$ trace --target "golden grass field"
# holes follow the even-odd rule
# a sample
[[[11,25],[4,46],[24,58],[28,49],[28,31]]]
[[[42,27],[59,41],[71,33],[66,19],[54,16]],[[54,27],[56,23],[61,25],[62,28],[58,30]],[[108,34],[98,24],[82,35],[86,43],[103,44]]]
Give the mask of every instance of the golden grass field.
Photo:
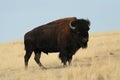
[[[24,56],[25,52],[24,49],[24,45],[22,41],[17,41],[6,43],[1,43],[0,46],[0,80],[120,80],[120,37],[120,31],[112,31],[110,32],[106,32],[90,34],[90,37],[87,49],[82,49],[78,50],[76,54],[73,57],[72,65],[71,66],[63,67],[58,57],[58,53],[54,54],[55,53],[46,55],[47,54],[42,54],[41,59],[42,64],[48,69],[46,70],[44,70],[38,67],[34,60],[34,55],[33,53],[31,59],[30,57],[29,65],[27,70],[25,70],[24,65]]]

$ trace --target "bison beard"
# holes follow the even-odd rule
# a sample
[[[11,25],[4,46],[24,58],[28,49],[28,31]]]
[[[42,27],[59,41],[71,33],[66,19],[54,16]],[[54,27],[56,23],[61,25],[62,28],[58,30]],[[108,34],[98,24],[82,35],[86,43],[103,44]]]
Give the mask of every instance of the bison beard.
[[[59,57],[64,65],[66,65],[67,61],[70,65],[72,58],[72,57],[78,49],[82,47],[83,48],[87,48],[87,45],[89,37],[88,30],[89,30],[90,22],[89,20],[81,19],[77,19],[76,17],[72,17],[70,18],[66,18],[57,20],[44,25],[38,27],[26,33],[24,37],[24,42],[26,53],[24,57],[25,65],[26,69],[28,67],[28,63],[29,59],[31,56],[32,52],[36,53],[34,58],[36,62],[39,66],[44,68],[40,61],[41,52],[48,54],[48,52],[60,52]]]

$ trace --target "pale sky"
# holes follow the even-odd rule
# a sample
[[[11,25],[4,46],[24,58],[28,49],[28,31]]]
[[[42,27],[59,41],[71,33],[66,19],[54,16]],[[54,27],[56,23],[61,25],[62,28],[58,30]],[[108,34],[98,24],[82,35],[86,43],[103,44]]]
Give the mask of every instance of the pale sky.
[[[72,17],[74,16],[78,18],[83,18],[87,19],[87,18],[91,21],[90,32],[91,33],[96,32],[100,32],[116,30],[120,30],[120,0],[0,0],[0,43],[5,42],[9,42],[19,40],[23,40],[24,38],[24,34],[28,31],[38,26],[48,23],[57,19],[68,17]]]

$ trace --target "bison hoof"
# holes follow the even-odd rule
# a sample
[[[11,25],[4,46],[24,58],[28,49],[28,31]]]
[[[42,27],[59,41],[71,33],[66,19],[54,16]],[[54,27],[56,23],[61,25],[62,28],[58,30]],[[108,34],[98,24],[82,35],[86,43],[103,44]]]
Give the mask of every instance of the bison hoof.
[[[43,66],[40,66],[41,69],[46,70],[47,68]]]

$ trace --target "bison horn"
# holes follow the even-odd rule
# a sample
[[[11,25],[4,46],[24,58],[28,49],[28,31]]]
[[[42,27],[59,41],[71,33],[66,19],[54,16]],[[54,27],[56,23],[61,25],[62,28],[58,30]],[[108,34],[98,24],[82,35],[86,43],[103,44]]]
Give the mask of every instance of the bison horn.
[[[76,28],[72,26],[70,21],[69,26],[70,28],[74,30]]]

